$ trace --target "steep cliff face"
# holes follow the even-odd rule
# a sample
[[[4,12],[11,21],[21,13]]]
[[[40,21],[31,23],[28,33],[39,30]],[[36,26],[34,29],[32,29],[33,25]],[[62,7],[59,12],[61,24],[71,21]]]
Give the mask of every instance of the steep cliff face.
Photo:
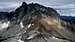
[[[57,11],[52,8],[48,7],[46,7],[44,6],[36,3],[32,3],[28,4],[24,2],[23,3],[23,4],[14,11],[12,12],[4,12],[0,13],[0,18],[1,16],[0,21],[4,23],[0,23],[2,25],[7,24],[5,23],[9,23],[7,25],[7,27],[2,27],[1,25],[1,28],[4,28],[0,30],[0,41],[6,42],[10,41],[8,42],[12,42],[13,39],[13,42],[19,42],[16,40],[21,39],[26,42],[28,42],[28,40],[31,42],[32,42],[32,40],[35,42],[36,40],[36,38],[41,37],[41,36],[37,36],[40,34],[42,35],[42,39],[43,41],[46,37],[52,36],[54,36],[52,35],[50,35],[49,33],[51,33],[47,30],[50,29],[51,29],[51,30],[54,34],[55,32],[55,30],[54,30],[52,31],[52,27],[53,28],[58,28],[56,27],[54,27],[55,25],[53,27],[52,23],[51,25],[47,23],[47,22],[51,23],[49,22],[56,24],[58,24],[63,20],[60,19],[60,15],[56,12]],[[58,36],[60,38],[62,38],[63,36],[62,37],[59,35]],[[48,33],[49,35],[47,35],[49,36],[46,35],[47,31]],[[60,34],[59,32],[55,34]],[[60,30],[56,29],[58,31]],[[38,42],[39,42],[41,41],[36,41]],[[42,34],[45,33],[44,35]],[[56,36],[58,35],[54,35],[55,36]],[[66,39],[65,36],[64,38]],[[67,30],[66,28],[65,30]],[[33,39],[34,37],[35,39]],[[49,19],[46,19],[47,18]]]

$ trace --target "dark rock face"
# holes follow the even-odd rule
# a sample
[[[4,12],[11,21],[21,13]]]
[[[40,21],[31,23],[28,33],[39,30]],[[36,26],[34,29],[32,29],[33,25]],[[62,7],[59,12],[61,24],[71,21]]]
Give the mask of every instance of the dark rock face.
[[[51,33],[51,35],[48,33],[46,33],[50,31],[45,32],[44,30],[43,32],[43,29],[40,30],[39,28],[42,28],[47,29],[43,26],[41,27],[42,26],[38,26],[38,22],[40,25],[39,21],[43,18],[44,20],[45,17],[49,17],[47,18],[55,20],[59,22],[60,22],[61,18],[60,20],[60,15],[52,8],[43,6],[39,4],[35,3],[32,3],[28,4],[24,2],[23,3],[23,4],[13,12],[0,12],[0,18],[1,16],[0,20],[2,23],[3,21],[2,26],[5,21],[7,24],[9,20],[10,24],[9,22],[8,27],[3,28],[5,29],[0,30],[0,41],[3,42],[19,42],[16,40],[20,39],[24,41],[25,42],[36,42],[34,41],[41,42],[51,42],[49,40],[45,40],[52,37],[53,36]],[[31,23],[31,27],[27,27],[30,25]],[[61,38],[63,37],[59,36],[57,37]],[[44,22],[43,20],[41,23]],[[42,41],[40,41],[41,38]],[[64,38],[66,39],[65,36]],[[4,27],[0,27],[2,28]],[[57,34],[59,34],[58,32]],[[21,26],[22,25],[24,26]]]

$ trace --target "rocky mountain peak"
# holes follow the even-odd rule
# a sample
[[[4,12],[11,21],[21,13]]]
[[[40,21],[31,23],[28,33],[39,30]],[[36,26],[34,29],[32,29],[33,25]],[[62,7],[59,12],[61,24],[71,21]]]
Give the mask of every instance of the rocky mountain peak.
[[[31,37],[32,35],[35,35],[36,36],[37,34],[36,33],[38,32],[35,29],[33,29],[35,27],[35,28],[38,28],[38,26],[33,26],[31,27],[32,30],[29,32],[26,33],[26,28],[28,30],[27,28],[29,27],[26,27],[32,23],[32,21],[37,20],[39,21],[41,19],[45,17],[51,17],[47,19],[52,19],[55,20],[55,22],[59,21],[59,20],[62,20],[60,19],[60,16],[56,10],[50,7],[46,7],[46,6],[41,5],[37,3],[30,3],[30,4],[27,4],[26,2],[23,2],[22,5],[15,10],[14,12],[7,12],[5,13],[5,12],[0,12],[0,17],[3,17],[3,18],[0,18],[1,19],[1,21],[3,20],[4,22],[9,21],[9,24],[8,27],[3,30],[1,30],[1,32],[0,32],[0,41],[4,41],[4,40],[8,42],[7,40],[9,39],[9,42],[10,42],[14,39],[17,41],[18,39],[23,39],[25,41],[26,38],[28,41],[29,39],[27,39],[29,36]],[[22,38],[19,37],[20,34],[22,36]],[[20,25],[22,25],[24,28],[21,27]],[[42,26],[41,27],[39,26],[39,28],[41,28],[42,27],[43,28]],[[10,38],[13,38],[13,39],[10,40]],[[36,22],[36,24],[39,24],[35,21]],[[1,14],[4,14],[4,15],[1,15]],[[43,30],[45,29],[45,26]],[[38,39],[37,39],[37,42],[38,42]],[[43,39],[43,41],[46,41]],[[50,21],[49,23],[51,23]],[[40,31],[40,29],[38,29]],[[42,35],[45,36],[45,35]],[[15,38],[18,38],[18,39]],[[15,41],[12,41],[15,42]],[[7,20],[5,21],[5,20]],[[42,22],[42,23],[44,23]],[[55,27],[55,28],[57,28]],[[14,38],[14,37],[16,37]],[[26,42],[28,42],[26,41]],[[59,23],[59,22],[58,22]],[[5,24],[5,23],[4,23]],[[56,23],[57,24],[57,23]],[[2,25],[3,25],[3,24]],[[49,26],[49,25],[48,25]],[[53,26],[53,25],[52,25]],[[29,28],[30,29],[30,28]],[[56,29],[57,30],[57,29]],[[35,32],[34,32],[35,31]],[[36,33],[35,32],[36,32]],[[54,33],[53,33],[54,34]],[[36,34],[36,35],[35,34]],[[47,36],[47,35],[46,35]],[[59,36],[59,35],[58,35]],[[35,37],[34,37],[35,38]],[[38,37],[37,37],[38,38]],[[44,38],[44,37],[43,37]],[[39,39],[40,39],[40,38]],[[31,41],[30,42],[31,42]],[[34,42],[35,42],[35,41]]]
[[[28,3],[24,2],[23,1],[22,6],[26,6],[27,4]]]

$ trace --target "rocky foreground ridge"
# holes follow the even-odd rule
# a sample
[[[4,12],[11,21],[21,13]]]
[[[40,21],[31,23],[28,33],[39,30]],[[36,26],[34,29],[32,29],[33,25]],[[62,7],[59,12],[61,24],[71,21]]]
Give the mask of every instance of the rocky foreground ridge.
[[[0,12],[0,42],[21,42],[19,41],[26,42],[57,42],[55,41],[59,42],[66,41],[67,42],[71,41],[75,41],[73,37],[74,37],[75,32],[75,28],[73,22],[71,21],[67,22],[69,21],[66,22],[65,20],[61,19],[59,13],[55,12],[57,11],[52,8],[48,7],[46,7],[44,6],[36,3],[32,3],[28,4],[24,2],[23,3],[23,4],[14,11],[10,12]],[[61,27],[63,25],[64,28],[67,28],[65,29],[61,29],[66,31],[60,31],[60,29],[57,29],[53,30],[53,31],[52,33],[52,29],[48,31],[48,29],[46,28],[50,28],[48,27],[52,28],[49,26],[51,24],[46,23],[49,25],[48,26],[46,26],[46,24],[45,22],[46,22],[48,22],[44,20],[46,20],[46,19],[51,22],[50,20],[55,21],[53,20],[57,21],[57,23],[61,23],[62,21]],[[42,27],[40,26],[38,26],[39,21],[41,23]],[[58,27],[51,27],[53,28],[57,28]],[[53,39],[51,38],[55,38],[58,40]],[[40,28],[44,28],[45,29],[40,29]],[[61,33],[58,32],[59,30],[60,32]],[[54,23],[55,25],[55,22],[53,22]],[[44,24],[45,23],[45,25],[42,24]],[[67,33],[64,33],[65,32]],[[74,35],[71,35],[72,34]],[[61,40],[62,39],[64,40]],[[67,41],[68,40],[70,41]]]

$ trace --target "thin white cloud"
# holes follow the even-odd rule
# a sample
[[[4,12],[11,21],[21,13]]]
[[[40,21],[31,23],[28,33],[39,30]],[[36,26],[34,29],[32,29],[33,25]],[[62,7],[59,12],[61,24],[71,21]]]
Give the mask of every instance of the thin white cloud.
[[[21,3],[9,2],[1,2],[0,5],[0,11],[9,11],[14,10],[21,5]]]
[[[22,4],[10,2],[2,2],[4,3],[0,3],[0,8],[10,8],[14,7],[18,7]]]
[[[50,7],[58,9],[75,9],[75,4],[65,4],[63,5],[53,5],[48,7]]]

